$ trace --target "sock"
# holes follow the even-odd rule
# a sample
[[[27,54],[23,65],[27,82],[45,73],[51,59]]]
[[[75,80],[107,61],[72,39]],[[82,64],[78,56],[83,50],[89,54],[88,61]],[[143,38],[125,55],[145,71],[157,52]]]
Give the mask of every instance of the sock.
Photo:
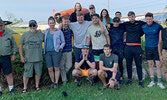
[[[151,78],[151,82],[154,82],[154,77],[149,77]]]
[[[11,91],[12,90],[14,86],[12,85],[13,86],[9,86],[9,91]]]
[[[158,78],[158,83],[162,82],[161,81],[161,78]]]
[[[0,87],[0,91],[3,91],[1,89],[1,85]]]

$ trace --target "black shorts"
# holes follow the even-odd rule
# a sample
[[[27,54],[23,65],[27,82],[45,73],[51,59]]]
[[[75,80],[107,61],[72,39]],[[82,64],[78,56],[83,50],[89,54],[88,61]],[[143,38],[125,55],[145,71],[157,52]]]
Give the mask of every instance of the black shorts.
[[[114,72],[108,71],[104,71],[107,73],[106,82],[108,83],[110,78],[112,78],[112,73]],[[118,82],[120,79],[121,73],[118,71],[115,78]]]
[[[10,56],[0,56],[0,67],[3,71],[4,75],[8,75],[8,74],[12,73],[12,69],[11,58]]]
[[[158,47],[145,47],[146,55],[146,60],[159,60],[159,58]]]

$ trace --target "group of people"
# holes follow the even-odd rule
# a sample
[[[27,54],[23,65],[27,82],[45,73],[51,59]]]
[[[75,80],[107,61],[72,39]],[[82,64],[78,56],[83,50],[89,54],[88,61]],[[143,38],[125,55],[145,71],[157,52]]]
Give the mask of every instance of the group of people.
[[[145,33],[145,43],[146,59],[148,62],[149,72],[151,81],[148,85],[149,88],[155,85],[154,78],[154,61],[157,68],[157,75],[158,81],[156,85],[163,89],[165,88],[161,81],[161,64],[163,64],[163,68],[167,79],[167,35],[167,28],[162,28],[162,26],[153,20],[153,14],[149,12],[145,15],[146,22],[140,21],[135,20],[136,17],[133,11],[128,11],[128,17],[129,21],[125,22],[121,21],[121,12],[116,12],[114,19],[110,18],[107,10],[103,9],[100,15],[96,14],[94,5],[89,5],[89,10],[90,12],[84,15],[80,12],[82,8],[80,3],[76,3],[74,9],[74,13],[71,14],[71,16],[62,16],[62,22],[57,29],[55,26],[56,22],[53,16],[48,18],[48,22],[49,28],[42,33],[41,31],[37,30],[38,26],[37,22],[34,20],[29,20],[29,31],[23,34],[20,40],[19,45],[19,49],[20,59],[23,64],[24,62],[24,70],[23,83],[24,85],[22,93],[27,93],[27,86],[29,78],[33,76],[33,72],[35,72],[35,85],[37,91],[41,91],[39,86],[40,78],[42,74],[43,61],[42,44],[44,41],[44,56],[49,75],[52,82],[50,88],[54,88],[57,89],[59,80],[60,74],[64,85],[66,85],[68,81],[67,74],[72,66],[72,49],[75,55],[75,60],[74,69],[71,74],[76,78],[77,87],[81,86],[81,78],[86,77],[90,82],[92,86],[95,85],[95,78],[98,77],[103,82],[103,86],[98,88],[101,90],[108,88],[112,88],[116,87],[119,91],[120,87],[119,84],[124,84],[123,77],[123,59],[126,58],[126,64],[128,76],[128,80],[126,84],[128,85],[132,84],[132,63],[134,59],[136,65],[139,82],[139,86],[144,87],[143,81],[142,70],[142,57],[143,51],[141,47],[141,38]],[[8,32],[4,29],[6,24],[5,21],[0,20],[0,67],[3,71],[6,78],[9,86],[9,90],[11,94],[15,94],[13,83],[12,69],[11,60],[13,61],[16,59],[16,55],[18,51],[16,43],[11,33]],[[99,56],[98,64],[95,60],[94,56]],[[74,39],[74,45],[72,48],[72,36]],[[0,95],[2,95],[2,91],[0,86]],[[25,55],[23,54],[23,50],[25,50]],[[166,22],[167,25],[167,19]]]

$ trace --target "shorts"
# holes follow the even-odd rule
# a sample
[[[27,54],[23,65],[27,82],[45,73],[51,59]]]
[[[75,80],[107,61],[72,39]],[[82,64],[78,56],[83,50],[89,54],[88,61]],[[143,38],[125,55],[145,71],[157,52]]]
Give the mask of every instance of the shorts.
[[[92,51],[93,55],[99,56],[102,52],[103,54],[103,49],[99,49],[99,50],[92,49],[91,53]]]
[[[158,47],[145,47],[146,56],[146,60],[158,60],[159,62],[159,58]]]
[[[79,68],[79,69],[82,73],[82,76],[81,77],[85,76],[88,77],[89,76],[88,73],[91,69],[92,68],[87,69],[83,69]]]
[[[47,68],[54,67],[60,67],[60,62],[62,54],[62,52],[57,52],[53,51],[51,52],[46,52],[45,57],[46,64]]]
[[[11,58],[10,56],[0,56],[0,70],[2,68],[4,75],[10,75],[8,74],[12,73],[12,69]]]
[[[163,48],[162,53],[163,60],[162,67],[163,65],[163,70],[166,74],[167,70],[167,50],[164,50]]]
[[[24,65],[24,77],[32,77],[33,75],[34,70],[35,70],[35,74],[38,76],[41,76],[42,74],[42,70],[43,64],[42,66],[42,61],[38,62],[26,62]]]
[[[107,73],[106,82],[108,83],[110,79],[111,77],[112,79],[112,76],[113,72],[109,71],[104,71]],[[115,78],[118,82],[120,79],[121,73],[118,71]]]

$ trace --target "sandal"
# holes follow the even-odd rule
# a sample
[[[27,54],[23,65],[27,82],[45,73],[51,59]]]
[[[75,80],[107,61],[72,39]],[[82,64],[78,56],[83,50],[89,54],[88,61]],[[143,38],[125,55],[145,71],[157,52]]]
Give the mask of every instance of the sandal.
[[[42,90],[38,87],[36,87],[35,89],[36,91],[40,91]]]
[[[22,94],[27,93],[27,89],[23,89]]]

